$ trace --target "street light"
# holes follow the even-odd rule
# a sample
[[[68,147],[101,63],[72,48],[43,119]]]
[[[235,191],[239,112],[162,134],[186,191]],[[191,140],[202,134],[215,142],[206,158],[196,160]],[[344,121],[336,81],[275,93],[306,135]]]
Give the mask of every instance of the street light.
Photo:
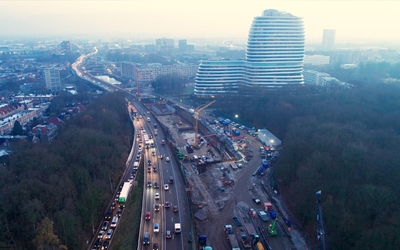
[[[238,115],[236,113],[235,118],[238,118]]]

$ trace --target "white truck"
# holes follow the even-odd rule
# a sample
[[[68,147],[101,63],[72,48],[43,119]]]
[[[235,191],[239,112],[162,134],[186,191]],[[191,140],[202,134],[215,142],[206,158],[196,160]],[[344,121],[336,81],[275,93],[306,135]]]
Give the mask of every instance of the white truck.
[[[118,202],[122,204],[124,207],[127,200],[128,194],[129,196],[130,186],[131,188],[130,182],[124,182],[124,183],[123,187],[119,196]]]

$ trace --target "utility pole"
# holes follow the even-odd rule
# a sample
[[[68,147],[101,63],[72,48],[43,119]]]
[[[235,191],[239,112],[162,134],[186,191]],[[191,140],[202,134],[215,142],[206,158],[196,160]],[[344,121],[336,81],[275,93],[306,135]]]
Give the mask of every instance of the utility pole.
[[[316,207],[317,213],[316,217],[317,223],[316,228],[316,232],[318,243],[318,249],[321,250],[326,250],[328,249],[326,241],[325,225],[324,223],[322,210],[321,201],[321,190],[320,190],[316,192]]]

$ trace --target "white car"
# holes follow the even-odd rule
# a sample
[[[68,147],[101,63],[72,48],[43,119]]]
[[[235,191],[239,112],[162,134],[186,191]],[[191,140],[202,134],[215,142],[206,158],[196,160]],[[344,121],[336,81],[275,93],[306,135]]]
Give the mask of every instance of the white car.
[[[158,200],[160,199],[160,194],[159,193],[155,193],[155,199]]]
[[[164,189],[165,191],[169,190],[169,185],[168,184],[164,184]]]
[[[159,231],[159,224],[158,223],[154,223],[154,233],[158,233]]]
[[[166,161],[169,162],[170,160],[170,158],[168,157],[166,157]]]

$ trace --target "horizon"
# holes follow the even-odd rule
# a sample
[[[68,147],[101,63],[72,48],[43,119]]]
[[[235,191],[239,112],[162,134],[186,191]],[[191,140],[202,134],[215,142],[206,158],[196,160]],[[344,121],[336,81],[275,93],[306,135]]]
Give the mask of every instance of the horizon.
[[[146,1],[138,0],[136,1],[39,1],[17,1],[1,2],[0,7],[3,11],[0,20],[1,37],[5,39],[9,38],[71,37],[86,39],[93,37],[103,39],[118,38],[122,37],[133,40],[143,40],[163,37],[177,39],[228,39],[233,38],[246,40],[254,17],[260,16],[265,9],[276,9],[303,18],[306,43],[313,43],[322,42],[323,29],[336,29],[335,43],[389,42],[393,43],[400,41],[400,33],[381,27],[392,27],[394,23],[400,23],[400,18],[396,12],[400,6],[400,2],[388,1],[379,2],[373,1],[259,1],[239,1],[219,0],[215,1],[207,0],[202,1],[194,0],[185,1],[179,0],[166,1],[154,0]]]

